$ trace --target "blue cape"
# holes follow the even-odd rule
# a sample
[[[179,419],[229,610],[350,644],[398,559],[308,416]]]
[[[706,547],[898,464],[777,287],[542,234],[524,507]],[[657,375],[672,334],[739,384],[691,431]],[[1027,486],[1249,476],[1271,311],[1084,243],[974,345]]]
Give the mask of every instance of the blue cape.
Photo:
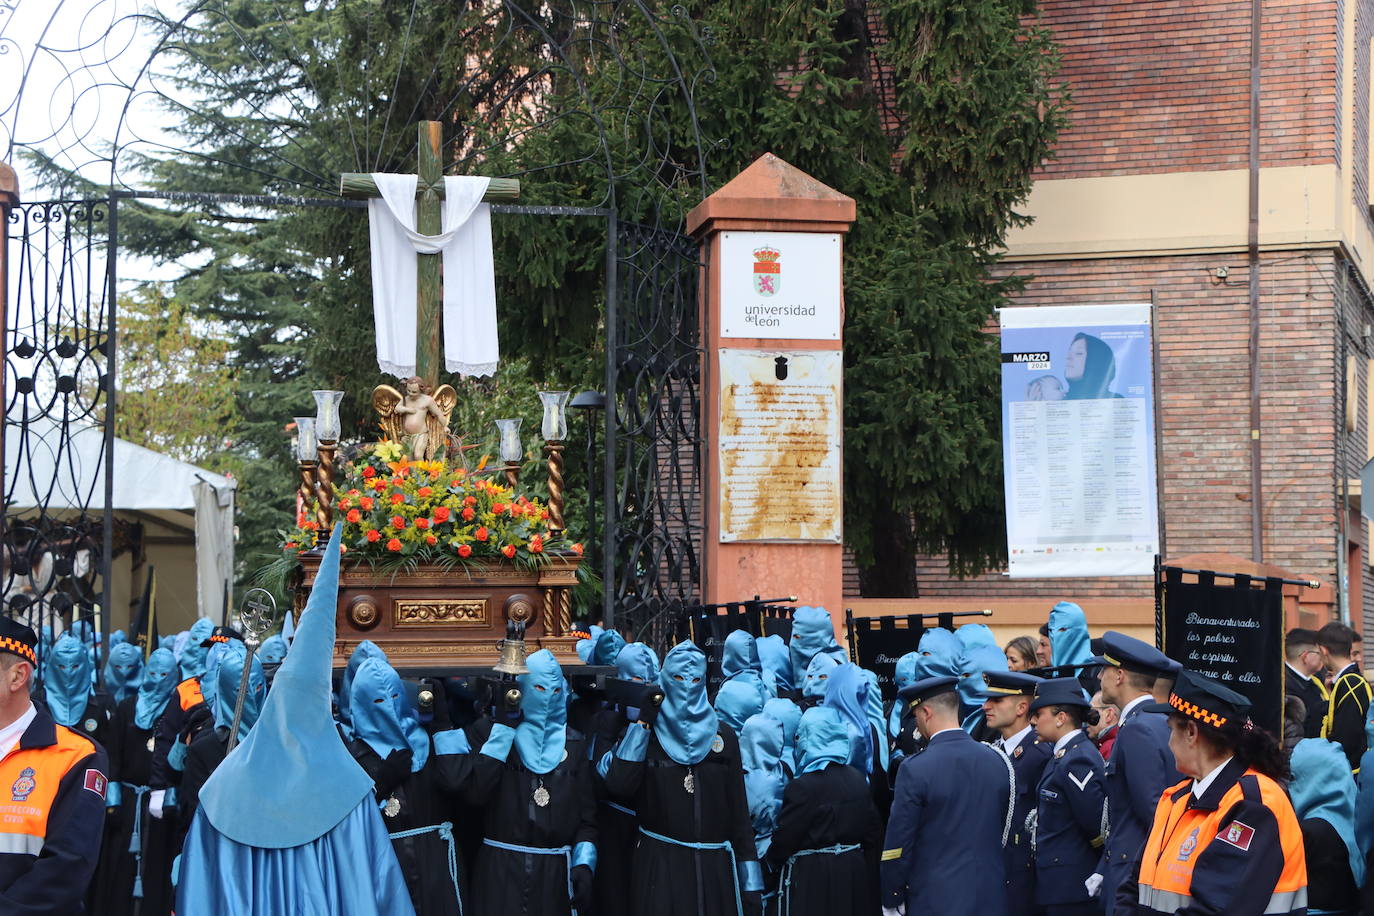
[[[674,646],[664,658],[660,679],[664,700],[654,725],[654,733],[667,756],[679,764],[693,766],[699,763],[706,757],[719,726],[717,714],[708,701],[706,687],[706,657],[689,639]]]
[[[877,763],[885,772],[889,763],[889,755],[887,741],[881,738],[885,727],[881,689],[877,675],[870,670],[861,668],[860,670],[868,685],[866,700],[867,717],[872,729],[870,735],[881,736],[875,748],[877,755]]]
[[[799,774],[813,772],[835,763],[844,764],[848,761],[851,745],[848,725],[838,711],[830,707],[820,706],[807,710],[801,717],[797,735]]]
[[[985,645],[999,648],[996,638],[991,629],[987,625],[979,623],[969,623],[958,627],[955,631],[955,636],[958,641],[962,651],[966,653],[975,646]]]
[[[981,707],[984,701],[983,692],[985,688],[984,673],[992,671],[1008,671],[1006,656],[996,645],[978,645],[969,650],[961,659],[957,689],[960,701],[965,706]]]
[[[280,635],[289,647],[293,640],[296,628],[295,625],[295,617],[293,611],[288,607],[285,611],[279,636]]]
[[[1366,716],[1365,729],[1367,740],[1367,749],[1361,759],[1361,767],[1357,778],[1358,792],[1356,806],[1355,829],[1362,856],[1367,858],[1374,845],[1374,705],[1372,705]]]
[[[802,694],[804,698],[824,699],[828,691],[829,679],[836,669],[840,667],[842,663],[832,655],[826,654],[816,654],[809,663],[802,679]]]
[[[868,701],[869,683],[858,666],[847,662],[831,673],[823,705],[839,712],[848,724],[852,751],[847,762],[866,774],[872,772],[874,760],[874,751],[871,726],[868,716]]]
[[[567,688],[560,666],[550,650],[539,650],[526,658],[527,673],[517,677],[521,693],[521,709],[523,718],[515,730],[514,744],[526,768],[537,774],[547,774],[560,763],[565,754],[567,726]]]
[[[44,686],[49,709],[56,723],[70,727],[75,726],[84,714],[90,694],[93,668],[87,648],[82,642],[69,634],[64,634],[54,646],[46,664]]]
[[[1327,740],[1310,738],[1298,741],[1290,756],[1292,778],[1288,790],[1298,819],[1318,818],[1330,824],[1344,841],[1357,888],[1364,884],[1365,860],[1360,851],[1355,831],[1356,787],[1348,761],[1339,744]]]
[[[763,714],[779,721],[783,728],[784,752],[783,760],[792,772],[796,773],[796,735],[802,714],[800,707],[790,699],[780,698],[772,698],[765,702]]]
[[[619,632],[613,629],[604,631],[593,643],[591,664],[609,666],[614,665],[620,651],[625,647],[626,642]]]
[[[745,722],[740,732],[740,745],[744,774],[745,790],[755,837],[756,851],[761,860],[766,856],[781,806],[788,774],[783,763],[783,725],[772,717],[760,714],[752,716]]]
[[[139,648],[126,642],[121,642],[111,647],[105,667],[105,687],[116,703],[137,692],[143,677],[143,657]]]
[[[738,736],[746,720],[762,711],[767,696],[755,674],[751,681],[748,677],[752,672],[722,683],[716,697],[715,709],[718,720],[726,725]]]
[[[285,639],[279,635],[273,635],[262,642],[256,654],[261,659],[264,666],[280,664],[284,659],[288,651],[289,647]]]
[[[165,708],[179,681],[180,670],[175,657],[169,649],[159,648],[148,659],[135,704],[134,718],[137,727],[144,730],[151,730]]]
[[[202,617],[196,620],[189,632],[183,648],[180,650],[179,659],[182,671],[182,679],[199,677],[205,673],[208,647],[202,646],[202,642],[210,637],[214,629],[214,624],[210,619]]]
[[[919,652],[909,652],[899,658],[896,664],[894,676],[895,689],[899,691],[904,688],[916,682],[917,661],[920,657]],[[899,735],[901,718],[904,705],[899,698],[894,702],[888,717],[887,729],[890,737],[895,738]]]
[[[793,684],[801,682],[813,657],[821,653],[833,656],[839,662],[846,661],[845,653],[838,645],[834,635],[833,622],[827,610],[822,607],[803,606],[796,610],[793,617],[789,652],[791,657]]]
[[[785,745],[783,724],[772,716],[760,713],[749,717],[740,730],[740,745],[742,764],[746,772],[754,771],[783,772],[783,758]]]
[[[220,663],[229,648],[230,643],[216,643],[208,649],[204,670],[199,679],[201,688],[202,696],[207,707],[213,711],[218,690],[218,671]],[[235,640],[233,644],[239,646],[243,644]]]
[[[794,689],[794,684],[790,653],[786,642],[780,635],[770,635],[755,640],[756,649],[758,653],[765,684],[773,695]]]
[[[363,640],[353,651],[342,675],[340,688],[336,698],[338,713],[338,719],[344,729],[345,734],[352,738],[352,730],[350,706],[351,686],[357,671],[363,662],[370,658],[375,658],[387,663],[388,659],[383,650],[370,640]]]
[[[645,683],[657,683],[659,675],[659,663],[656,653],[647,645],[641,642],[627,644],[617,657],[616,664],[619,677],[628,680],[634,680]]]
[[[762,666],[756,640],[749,632],[742,630],[734,630],[725,638],[722,661],[722,674],[727,679],[743,671],[752,671],[762,675]]]
[[[212,709],[217,727],[228,729],[232,726],[236,702],[247,654],[246,647],[236,641],[227,645],[219,658],[215,675],[216,689]],[[237,741],[242,742],[258,718],[267,690],[262,664],[255,654],[253,660],[239,728]]]
[[[428,736],[407,707],[406,691],[400,676],[388,663],[374,657],[364,660],[357,670],[352,681],[350,707],[353,712],[353,724],[356,737],[364,742],[384,760],[394,751],[407,749],[412,752],[410,772],[417,772],[423,768],[429,756],[430,744]]]
[[[373,793],[373,781],[347,751],[331,715],[331,668],[336,625],[341,525],[336,525],[323,557],[291,650],[278,672],[257,723],[244,741],[213,773],[200,792],[200,811],[215,831],[239,845],[277,850],[306,844],[325,836]],[[201,912],[182,908],[178,912]]]
[[[596,641],[604,631],[602,628],[596,625],[591,625],[588,630],[590,634],[590,638],[579,640],[576,644],[575,649],[580,659],[585,663],[590,664],[591,662],[593,647]]]
[[[1092,656],[1089,633],[1085,614],[1077,604],[1070,602],[1060,602],[1051,609],[1048,623],[1051,648],[1051,665],[1058,666],[1085,664]]]
[[[960,649],[957,639],[951,631],[941,628],[933,628],[922,635],[918,645],[918,655],[917,668],[913,678],[917,681],[933,677],[958,677]]]

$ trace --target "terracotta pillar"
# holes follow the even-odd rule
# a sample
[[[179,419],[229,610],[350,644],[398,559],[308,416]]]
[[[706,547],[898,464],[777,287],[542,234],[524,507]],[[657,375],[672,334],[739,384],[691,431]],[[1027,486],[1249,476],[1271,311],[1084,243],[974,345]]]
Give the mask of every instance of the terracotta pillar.
[[[843,634],[842,547],[842,359],[843,297],[841,274],[843,238],[857,214],[854,201],[768,153],[690,212],[687,229],[699,240],[704,271],[701,292],[703,359],[701,395],[704,448],[705,534],[703,550],[703,590],[706,603],[795,596],[799,603],[827,607]]]
[[[8,328],[8,231],[10,212],[20,201],[17,175],[11,167],[0,161],[0,343],[7,354],[9,345]],[[0,370],[0,455],[4,454],[5,442],[5,405],[7,401],[5,386],[5,372]],[[5,492],[3,460],[0,460],[0,493]],[[0,521],[0,530],[4,522]]]

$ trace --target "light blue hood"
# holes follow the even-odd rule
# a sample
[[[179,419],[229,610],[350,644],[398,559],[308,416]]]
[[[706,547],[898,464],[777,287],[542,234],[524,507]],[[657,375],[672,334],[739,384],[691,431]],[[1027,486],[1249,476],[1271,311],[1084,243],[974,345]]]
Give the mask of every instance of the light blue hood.
[[[1365,861],[1360,851],[1355,832],[1356,786],[1346,757],[1340,745],[1323,739],[1302,739],[1295,745],[1290,758],[1292,777],[1289,787],[1289,794],[1299,819],[1317,818],[1325,821],[1333,827],[1345,843],[1357,888],[1364,883]]]
[[[260,657],[264,666],[279,665],[284,659],[289,649],[287,641],[280,635],[273,635],[262,642],[256,654]]]
[[[110,649],[105,668],[105,688],[117,704],[127,697],[137,693],[143,677],[143,656],[139,648],[126,642],[120,642]]]
[[[537,774],[546,774],[553,770],[565,757],[568,691],[560,666],[550,650],[539,650],[526,658],[527,673],[516,678],[521,691],[522,720],[516,728],[514,743],[526,768]]]
[[[247,654],[246,648],[239,641],[228,644],[219,656],[215,674],[216,688],[212,709],[217,727],[228,729],[233,725],[234,712]],[[237,740],[241,743],[259,717],[266,692],[266,681],[261,662],[254,654]]]
[[[85,713],[91,690],[93,668],[87,648],[80,640],[69,634],[64,634],[56,643],[46,664],[44,687],[49,709],[56,723],[70,727],[75,726]]]
[[[895,689],[899,691],[917,681],[916,673],[920,656],[918,652],[909,652],[899,658],[895,666],[894,679]],[[888,717],[887,729],[889,737],[896,738],[900,733],[900,724],[904,705],[900,699],[895,699]]]
[[[587,664],[591,663],[593,646],[597,640],[604,631],[600,626],[592,625],[588,628],[589,638],[579,640],[576,644],[575,649],[581,661]]]
[[[352,682],[360,666],[368,659],[374,658],[387,663],[388,658],[382,649],[370,640],[362,640],[351,654],[341,677],[341,683],[336,699],[338,711],[338,719],[348,737],[353,737],[350,706]]]
[[[869,683],[859,667],[850,662],[840,666],[830,674],[828,687],[822,705],[835,709],[846,721],[849,727],[851,747],[851,753],[846,762],[868,775],[873,769],[874,751],[871,726],[868,716],[868,703]]]
[[[618,676],[623,679],[652,684],[658,683],[659,673],[659,661],[655,652],[646,643],[636,642],[625,646],[618,655],[616,661]]]
[[[365,742],[383,761],[395,751],[409,749],[412,754],[410,770],[420,772],[428,759],[430,748],[429,738],[407,706],[406,692],[400,675],[387,663],[374,657],[364,660],[357,669],[351,685],[350,708],[353,712],[353,724],[356,737]]]
[[[796,763],[796,735],[802,714],[800,707],[790,699],[782,698],[773,698],[765,701],[763,714],[775,719],[783,726],[784,760],[793,773],[797,772]]]
[[[706,657],[690,640],[678,644],[664,657],[660,680],[664,701],[654,725],[654,733],[667,756],[679,764],[693,766],[701,762],[708,753],[719,726],[716,712],[708,702],[706,688]]]
[[[801,717],[797,735],[798,774],[802,774],[820,770],[831,764],[844,764],[848,761],[851,749],[849,727],[839,712],[832,708],[821,706],[807,710]]]
[[[794,684],[801,682],[812,658],[821,653],[833,656],[839,662],[846,661],[845,653],[835,640],[833,622],[827,610],[822,607],[803,606],[798,608],[793,615],[791,638],[789,644]]]
[[[205,669],[199,678],[202,696],[207,708],[213,711],[218,691],[218,669],[221,661],[231,645],[242,647],[242,643],[234,639],[229,643],[217,643],[208,648],[205,663]]]
[[[882,738],[885,726],[882,697],[880,683],[876,674],[868,669],[859,669],[867,683],[866,706],[867,719],[871,727],[870,735],[878,736],[875,752],[877,756],[876,764],[886,771],[889,763],[889,754],[886,740]]]
[[[917,668],[914,676],[917,681],[932,677],[959,677],[959,668],[960,648],[956,637],[951,631],[941,628],[933,628],[924,633],[919,642]]]
[[[989,671],[1008,671],[1005,654],[995,645],[976,645],[960,659],[959,681],[957,687],[960,703],[967,707],[981,707],[984,701],[983,693],[985,686],[983,675]]]
[[[151,654],[144,669],[142,681],[135,703],[135,724],[141,730],[151,730],[165,708],[179,681],[180,669],[175,657],[169,649],[159,648]]]
[[[785,747],[784,728],[782,723],[770,715],[760,713],[749,717],[740,730],[740,745],[743,768],[748,772],[761,771],[783,773]]]
[[[728,634],[724,643],[722,663],[722,675],[727,679],[741,672],[750,671],[762,675],[762,666],[756,640],[748,631],[736,630]]]
[[[779,635],[771,635],[754,640],[759,657],[765,685],[772,695],[777,696],[780,692],[794,690],[794,684],[790,653],[786,641]]]
[[[766,697],[761,685],[756,676],[751,680],[742,676],[725,682],[718,691],[715,704],[715,710],[719,721],[725,724],[738,736],[746,720],[762,712]]]
[[[1051,648],[1051,665],[1058,666],[1083,665],[1092,657],[1089,633],[1085,613],[1077,604],[1070,602],[1060,602],[1051,609],[1048,623]]]
[[[812,658],[805,671],[802,683],[802,694],[804,698],[824,699],[827,694],[829,679],[837,669],[841,666],[841,662],[832,655],[821,653]]]
[[[592,664],[606,666],[613,666],[620,652],[627,645],[624,638],[616,629],[606,630],[595,640],[592,651]]]
[[[977,646],[990,646],[994,648],[999,648],[996,638],[991,629],[987,625],[979,623],[969,623],[958,627],[955,631],[955,636],[963,652],[967,652]]]
[[[202,617],[195,621],[190,630],[186,642],[180,652],[179,659],[182,671],[182,679],[199,677],[205,673],[208,650],[202,643],[211,636],[215,624],[208,618]]]

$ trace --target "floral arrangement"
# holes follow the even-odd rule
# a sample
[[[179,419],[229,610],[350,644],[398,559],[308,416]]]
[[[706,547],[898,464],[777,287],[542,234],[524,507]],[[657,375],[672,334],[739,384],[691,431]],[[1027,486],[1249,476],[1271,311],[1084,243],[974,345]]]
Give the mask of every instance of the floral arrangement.
[[[549,532],[549,511],[539,501],[520,496],[486,475],[440,461],[410,461],[400,443],[387,440],[373,446],[344,467],[336,491],[335,516],[343,521],[342,543],[346,553],[367,558],[449,562],[503,560],[533,566],[547,561],[549,554],[582,554],[582,546]],[[315,548],[327,537],[309,511],[299,514],[295,529],[281,533],[283,551],[293,557]]]

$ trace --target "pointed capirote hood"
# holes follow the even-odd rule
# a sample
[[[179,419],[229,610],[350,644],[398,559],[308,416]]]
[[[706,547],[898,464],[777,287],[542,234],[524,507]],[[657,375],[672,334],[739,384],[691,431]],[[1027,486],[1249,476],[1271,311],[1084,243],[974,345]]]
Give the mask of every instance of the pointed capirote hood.
[[[333,721],[331,709],[331,666],[335,638],[341,526],[336,524],[288,655],[282,663],[255,727],[215,771],[200,792],[200,803],[210,824],[225,837],[240,844],[262,848],[289,848],[315,841],[340,823],[373,790],[373,781],[347,751]]]

